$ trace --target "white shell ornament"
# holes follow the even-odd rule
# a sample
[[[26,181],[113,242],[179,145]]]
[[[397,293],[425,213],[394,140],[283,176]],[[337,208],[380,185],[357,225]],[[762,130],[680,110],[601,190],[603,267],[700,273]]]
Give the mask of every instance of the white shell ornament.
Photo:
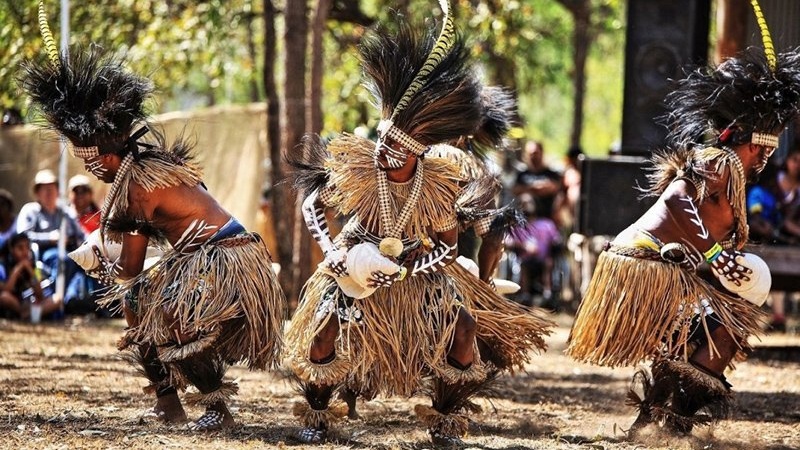
[[[382,255],[380,251],[374,244],[368,243],[362,243],[353,247],[348,251],[346,260],[347,270],[350,276],[342,277],[335,277],[335,279],[344,293],[349,296],[358,299],[364,298],[374,293],[377,288],[373,287],[367,287],[367,282],[373,272],[378,271],[388,274],[393,274],[399,272],[401,267],[396,263]]]
[[[104,256],[105,255],[109,260],[114,261],[120,256],[122,245],[118,243],[114,243],[103,240],[98,229],[88,235],[85,241],[75,250],[67,255],[76,262],[79,266],[85,270],[91,270],[97,268],[100,263],[92,248],[96,246]]]
[[[727,290],[752,303],[758,306],[763,305],[769,295],[771,287],[771,274],[769,268],[764,260],[758,256],[752,253],[745,253],[735,259],[737,263],[752,270],[752,273],[748,275],[749,281],[741,280],[739,286],[723,277],[719,279],[721,283]]]

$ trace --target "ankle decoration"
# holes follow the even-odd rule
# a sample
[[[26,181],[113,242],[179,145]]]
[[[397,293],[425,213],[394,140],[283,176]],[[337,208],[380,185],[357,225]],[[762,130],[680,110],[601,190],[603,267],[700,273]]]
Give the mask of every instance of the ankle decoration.
[[[187,404],[208,406],[220,402],[225,402],[238,393],[239,388],[237,384],[233,382],[223,382],[219,388],[213,391],[204,393],[203,392],[191,393],[186,394],[185,399]]]
[[[193,431],[207,431],[216,430],[222,428],[224,421],[224,416],[221,412],[213,410],[206,410],[206,412],[197,420],[189,424],[188,428]]]
[[[349,373],[351,366],[349,357],[345,354],[338,354],[334,353],[333,357],[329,361],[321,363],[316,363],[306,356],[306,357],[295,356],[291,361],[291,366],[295,374],[302,382],[323,385],[333,385],[341,383]]]
[[[466,415],[458,413],[443,414],[432,407],[425,405],[417,404],[414,409],[416,414],[420,420],[428,429],[431,434],[436,433],[446,436],[453,437],[458,437],[465,436],[468,430],[469,424],[469,420]]]
[[[347,415],[348,409],[347,405],[341,401],[333,401],[326,409],[320,410],[314,410],[306,401],[296,402],[293,406],[293,413],[304,427],[313,428],[319,430],[327,430],[333,424],[339,421]]]
[[[649,408],[649,415],[653,421],[664,424],[675,432],[689,433],[695,425],[707,425],[725,418],[729,415],[733,399],[729,386],[717,375],[710,374],[685,361],[662,360],[653,364],[652,373],[652,385],[643,403]]]
[[[480,359],[478,351],[474,352],[475,358],[469,366],[465,366],[458,364],[459,367],[454,367],[451,363],[452,359],[448,357],[447,362],[441,365],[436,371],[438,376],[449,384],[476,382],[484,380],[487,375],[486,367]]]

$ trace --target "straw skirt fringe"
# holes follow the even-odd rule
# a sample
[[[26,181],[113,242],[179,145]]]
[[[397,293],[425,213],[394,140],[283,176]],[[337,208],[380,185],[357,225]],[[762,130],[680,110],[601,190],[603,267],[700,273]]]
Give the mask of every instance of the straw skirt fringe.
[[[107,303],[122,298],[127,290],[137,286],[139,325],[127,334],[136,342],[148,342],[161,346],[168,344],[186,347],[188,343],[175,343],[169,327],[170,319],[165,312],[170,312],[184,334],[197,334],[199,338],[217,334],[213,347],[228,363],[246,363],[250,369],[276,368],[280,362],[283,324],[286,314],[286,301],[271,266],[271,258],[261,238],[255,233],[235,236],[210,243],[191,253],[183,254],[172,252],[164,257],[147,271],[114,290],[103,301]]]
[[[419,275],[394,284],[388,288],[381,288],[369,297],[352,301],[361,313],[361,321],[357,323],[341,321],[335,308],[327,309],[322,307],[325,295],[336,282],[332,277],[317,271],[304,286],[301,303],[295,313],[285,337],[288,347],[293,349],[289,362],[303,381],[318,384],[334,384],[341,379],[326,379],[332,375],[329,370],[315,371],[309,361],[309,353],[314,338],[330,320],[340,320],[340,331],[336,345],[336,358],[346,358],[349,362],[348,380],[377,394],[410,396],[419,389],[423,376],[440,373],[446,368],[446,355],[451,344],[458,310],[462,305],[456,294],[456,289],[449,277],[442,274]],[[341,294],[337,289],[337,301]]]
[[[549,335],[555,323],[546,318],[546,313],[538,308],[526,308],[501,296],[459,264],[450,264],[443,271],[454,279],[461,297],[470,310],[477,323],[477,337],[490,347],[492,363],[499,369],[512,371],[523,368],[525,363],[530,361],[532,353],[546,350],[546,344],[543,337]]]
[[[747,349],[746,337],[760,331],[760,324],[764,316],[756,306],[735,296],[727,295],[715,289],[696,275],[672,264],[629,257],[606,251],[600,254],[590,285],[578,310],[568,341],[567,354],[577,360],[610,367],[635,365],[645,359],[659,355],[687,360],[689,356],[689,341],[693,318],[698,317],[708,339],[713,356],[717,353],[706,322],[708,310],[699,302],[706,300],[720,322],[730,332],[742,351]]]

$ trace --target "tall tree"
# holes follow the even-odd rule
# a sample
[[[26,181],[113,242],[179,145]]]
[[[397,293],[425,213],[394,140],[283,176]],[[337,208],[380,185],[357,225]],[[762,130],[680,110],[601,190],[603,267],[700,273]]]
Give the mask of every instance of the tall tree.
[[[263,79],[266,102],[267,137],[272,171],[271,178],[274,184],[271,194],[273,212],[274,228],[277,236],[291,236],[293,232],[293,223],[287,219],[293,215],[294,207],[291,186],[277,181],[284,179],[286,174],[281,151],[282,147],[281,130],[281,103],[275,80],[275,74],[277,63],[276,34],[275,22],[278,13],[272,0],[264,0],[263,14],[264,44],[264,62]],[[279,277],[281,285],[285,288],[291,285],[292,279],[291,271],[293,250],[291,239],[277,239],[277,260],[282,268]]]
[[[734,56],[742,50],[746,44],[747,34],[747,19],[749,14],[751,14],[750,5],[747,0],[719,0],[717,4],[718,39],[715,57],[716,63],[719,63],[725,59]]]
[[[308,31],[307,6],[305,0],[287,0],[284,13],[285,23],[285,61],[284,106],[282,142],[282,151],[286,152],[301,151],[302,147],[298,147],[306,130],[306,59],[308,40]],[[291,265],[283,267],[281,274],[292,278],[283,278],[286,297],[292,302],[296,301],[301,285],[301,267],[308,264],[308,253],[310,248],[307,244],[304,252],[301,246],[301,240],[305,238],[308,243],[308,233],[304,232],[303,221],[299,220],[300,206],[296,201],[296,192],[284,192],[285,205],[292,205],[292,209],[287,209],[277,213],[278,221],[286,221],[285,226],[294,232],[281,236],[292,236],[292,245],[294,252]],[[281,158],[280,164],[285,164]]]
[[[584,101],[586,90],[586,63],[591,42],[594,32],[591,21],[591,0],[557,0],[571,13],[573,20],[572,43],[572,60],[573,70],[572,74],[573,96],[572,126],[570,136],[570,146],[580,146],[584,116]]]
[[[331,0],[318,0],[313,19],[311,30],[312,39],[311,48],[311,72],[309,88],[309,112],[308,131],[312,133],[320,133],[323,127],[322,94],[322,89],[324,65],[324,55],[323,38],[326,27],[325,26],[331,7]]]

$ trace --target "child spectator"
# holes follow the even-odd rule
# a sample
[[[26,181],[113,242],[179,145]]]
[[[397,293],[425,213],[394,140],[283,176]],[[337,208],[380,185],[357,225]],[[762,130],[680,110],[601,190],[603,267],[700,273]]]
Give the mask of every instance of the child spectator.
[[[18,233],[11,236],[8,240],[0,253],[0,311],[5,317],[16,318],[38,322],[40,317],[47,317],[58,318],[60,314],[61,304],[53,299],[52,284],[44,270],[36,264],[31,249],[31,243],[28,237],[23,233]]]
[[[552,287],[553,249],[561,243],[561,236],[554,222],[548,217],[541,217],[537,212],[535,200],[531,195],[523,195],[519,197],[521,208],[527,217],[526,225],[512,229],[506,241],[507,248],[516,253],[520,261],[521,275],[520,279],[521,291],[521,304],[532,304],[534,297],[541,296],[543,305],[557,310],[559,305],[553,302]]]

